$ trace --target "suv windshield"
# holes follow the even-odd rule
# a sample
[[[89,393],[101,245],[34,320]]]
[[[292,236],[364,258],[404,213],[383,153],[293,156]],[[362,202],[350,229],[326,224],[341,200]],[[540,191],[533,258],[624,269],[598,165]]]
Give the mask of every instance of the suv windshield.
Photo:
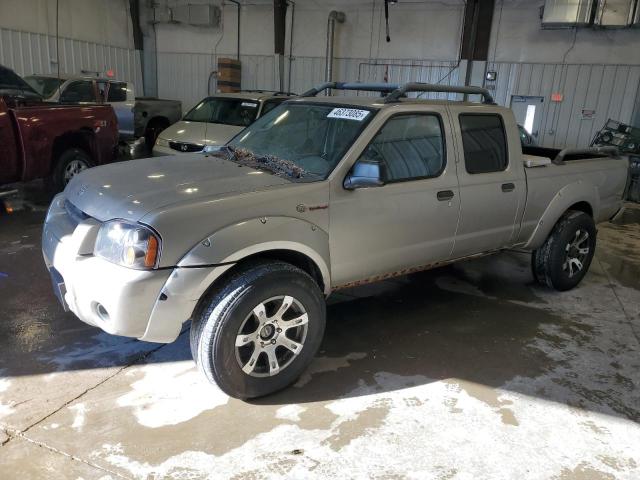
[[[33,89],[45,98],[51,97],[55,92],[64,82],[64,80],[53,77],[35,76],[28,76],[23,79],[33,88]]]
[[[309,177],[313,180],[323,179],[327,177],[375,114],[372,109],[337,105],[303,103],[284,103],[263,116],[229,142],[228,147],[234,154],[232,160],[252,166],[260,162],[265,169],[274,164],[280,165],[280,170],[290,170],[288,176],[296,178]]]
[[[202,101],[186,114],[183,120],[188,121],[214,123],[238,126],[248,126],[254,121],[257,115],[259,105],[258,101],[233,98],[209,97]]]
[[[11,91],[19,92],[23,95],[33,98],[40,98],[40,95],[31,88],[23,79],[10,69],[0,66],[0,89],[13,90]]]

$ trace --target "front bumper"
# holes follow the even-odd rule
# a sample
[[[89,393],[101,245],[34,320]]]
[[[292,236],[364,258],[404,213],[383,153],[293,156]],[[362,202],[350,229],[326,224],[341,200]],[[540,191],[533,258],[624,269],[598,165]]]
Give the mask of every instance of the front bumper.
[[[190,269],[136,270],[116,265],[92,254],[100,223],[91,217],[79,221],[70,215],[64,205],[64,197],[61,193],[54,199],[47,215],[43,231],[42,245],[44,260],[51,275],[54,288],[66,309],[70,310],[81,320],[112,334],[138,338],[142,340],[163,343],[173,342],[179,334],[183,323],[190,318],[200,297],[212,281],[225,271],[228,266]]]

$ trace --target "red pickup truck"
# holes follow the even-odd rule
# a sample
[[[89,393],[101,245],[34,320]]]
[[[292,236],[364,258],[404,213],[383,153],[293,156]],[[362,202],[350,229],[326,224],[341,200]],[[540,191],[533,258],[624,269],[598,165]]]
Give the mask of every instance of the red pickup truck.
[[[42,102],[40,95],[10,69],[0,66],[0,185],[39,178],[45,178],[52,191],[61,191],[74,175],[87,168],[114,161],[118,138],[118,127],[116,117],[111,106],[105,105],[53,105]]]

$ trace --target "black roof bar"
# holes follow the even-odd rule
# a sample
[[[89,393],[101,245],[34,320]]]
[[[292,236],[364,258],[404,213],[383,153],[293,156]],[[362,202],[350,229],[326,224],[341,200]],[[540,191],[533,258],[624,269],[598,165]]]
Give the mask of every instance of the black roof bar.
[[[427,92],[450,93],[457,93],[473,95],[482,95],[484,104],[495,104],[493,97],[487,89],[473,86],[455,86],[434,84],[422,83],[408,83],[403,85],[385,98],[385,103],[391,103],[396,102],[408,92]]]
[[[473,86],[456,86],[422,83],[408,83],[403,85],[387,83],[333,82],[326,82],[315,87],[301,94],[300,97],[312,97],[327,89],[384,92],[389,94],[384,100],[385,103],[390,103],[397,102],[400,98],[405,96],[409,92],[427,92],[450,93],[458,93],[470,95],[482,95],[484,104],[495,104],[493,97],[487,89]]]
[[[312,97],[325,90],[329,89],[362,91],[383,92],[390,93],[396,90],[400,87],[398,84],[382,83],[349,82],[348,82],[326,82],[315,87],[301,94],[300,97]]]
[[[283,95],[296,96],[297,94],[293,92],[277,91],[273,90],[255,89],[244,89],[240,91],[242,92],[257,93],[271,93],[275,95],[275,96],[279,95]]]

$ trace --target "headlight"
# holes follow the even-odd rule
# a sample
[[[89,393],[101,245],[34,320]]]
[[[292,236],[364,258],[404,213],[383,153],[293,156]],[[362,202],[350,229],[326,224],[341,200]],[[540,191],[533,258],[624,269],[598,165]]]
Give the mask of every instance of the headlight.
[[[152,269],[157,266],[160,250],[160,239],[151,229],[143,225],[126,223],[121,221],[113,220],[103,224],[98,233],[94,249],[94,255],[116,264],[135,269]]]
[[[169,147],[169,141],[163,138],[159,137],[156,140],[156,146],[163,147]]]

